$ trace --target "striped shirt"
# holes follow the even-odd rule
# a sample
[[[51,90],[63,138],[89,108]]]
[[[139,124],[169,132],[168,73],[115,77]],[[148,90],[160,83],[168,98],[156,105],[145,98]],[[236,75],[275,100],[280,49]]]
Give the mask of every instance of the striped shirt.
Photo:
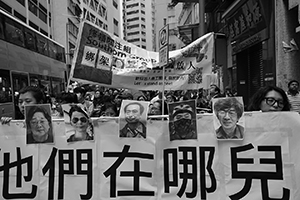
[[[287,97],[288,95],[289,102],[291,106],[291,111],[295,111],[300,113],[300,96],[299,92],[297,93],[295,94],[297,95],[293,95],[288,92],[287,93]]]

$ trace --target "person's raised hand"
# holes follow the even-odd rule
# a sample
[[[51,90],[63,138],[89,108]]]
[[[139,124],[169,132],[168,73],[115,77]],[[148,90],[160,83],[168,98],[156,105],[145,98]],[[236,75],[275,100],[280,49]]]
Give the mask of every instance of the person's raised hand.
[[[2,125],[5,124],[9,124],[12,119],[12,117],[1,117],[1,119],[0,120]]]

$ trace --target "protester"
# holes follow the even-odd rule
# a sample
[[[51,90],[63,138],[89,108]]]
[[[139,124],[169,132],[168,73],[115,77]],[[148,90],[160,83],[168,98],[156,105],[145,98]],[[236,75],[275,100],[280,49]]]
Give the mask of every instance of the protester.
[[[164,100],[164,112],[162,106],[163,101],[162,100],[158,100],[154,102],[155,103],[150,104],[149,109],[149,113],[147,114],[152,115],[167,115],[168,113],[168,106],[166,102]]]
[[[101,109],[101,108],[103,101],[103,95],[101,91],[100,90],[96,90],[95,92],[94,99],[93,98],[94,109]]]
[[[168,103],[172,103],[176,101],[176,99],[173,94],[169,93],[166,95],[166,100],[164,100]]]
[[[20,112],[18,116],[17,112],[18,113],[16,110],[15,115],[15,119],[24,119],[25,107],[27,105],[41,104],[45,102],[45,95],[42,90],[35,86],[26,86],[19,91],[18,102],[18,108]],[[10,117],[1,117],[1,122],[2,124],[6,124],[10,122],[13,119]]]
[[[299,113],[300,113],[300,95],[298,90],[299,88],[299,82],[297,80],[293,80],[288,83],[288,89],[287,94],[291,108],[291,111],[295,111]]]
[[[264,112],[279,111],[290,111],[290,106],[287,95],[286,94],[281,88],[274,86],[267,86],[260,88],[252,97],[249,104],[248,109],[250,111],[260,111]]]
[[[67,92],[63,92],[57,95],[53,106],[54,108],[54,112],[52,116],[55,118],[63,118],[64,115],[62,107],[62,104],[78,103],[77,95],[73,93]]]
[[[141,115],[143,114],[144,110],[144,108],[142,104],[138,102],[132,102],[128,104],[124,107],[124,109],[125,119],[127,123],[120,131],[120,137],[131,137],[146,138],[146,127],[141,121]]]
[[[221,98],[216,101],[213,106],[215,114],[217,117],[221,125],[216,131],[216,135],[218,139],[242,139],[243,137],[244,129],[241,125],[237,124],[243,113],[244,109],[242,103],[241,103],[235,98]]]
[[[90,123],[88,114],[80,107],[77,105],[72,105],[70,110],[68,114],[69,114],[71,126],[75,129],[73,130],[71,130],[71,134],[69,138],[68,137],[67,142],[71,142],[88,140],[92,140],[94,139],[93,130],[92,124]],[[67,133],[70,134],[70,132]]]
[[[86,98],[85,94],[86,96],[86,89],[83,87],[78,87],[73,90],[76,95],[77,95],[78,101],[80,103],[84,106],[85,111],[87,112],[89,116],[91,115],[94,109],[94,105],[93,102],[85,99]]]
[[[26,117],[27,137],[27,144],[40,143],[53,143],[53,139],[52,124],[50,113],[46,109],[41,106],[30,106]]]
[[[211,83],[209,92],[210,96],[210,100],[209,103],[208,108],[212,110],[212,99],[223,97],[222,93],[221,95],[221,91],[220,89],[217,85],[213,84],[212,85]]]
[[[116,105],[112,103],[105,103],[103,106],[102,110],[103,110],[102,114],[101,114],[102,116],[113,117],[117,117],[119,115]]]

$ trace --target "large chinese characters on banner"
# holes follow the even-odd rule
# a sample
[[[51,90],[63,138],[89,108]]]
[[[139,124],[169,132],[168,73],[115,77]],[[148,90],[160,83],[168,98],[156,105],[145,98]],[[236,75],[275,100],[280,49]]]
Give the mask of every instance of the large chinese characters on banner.
[[[297,113],[281,113],[245,113],[245,128],[243,140],[217,140],[213,123],[214,115],[197,115],[197,139],[170,140],[168,120],[148,119],[146,137],[120,137],[119,119],[115,118],[101,118],[93,121],[95,136],[94,140],[67,142],[68,137],[65,133],[65,123],[61,120],[53,121],[54,144],[26,144],[26,132],[23,121],[17,121],[11,122],[10,126],[0,125],[0,199],[34,199],[38,200],[55,199],[66,199],[70,200],[83,199],[173,199],[236,200],[269,200],[273,199],[294,200],[300,199],[300,167],[300,153],[300,119]]]
[[[214,37],[213,33],[206,34],[189,45],[179,50],[169,52],[169,64],[165,68],[164,79],[162,69],[159,65],[159,53],[145,50],[123,40],[88,22],[82,22],[80,29],[70,75],[70,79],[79,81],[85,83],[91,83],[118,88],[125,88],[143,90],[162,90],[163,86],[163,78],[165,81],[165,90],[175,89],[197,89],[206,86],[212,71],[214,44]]]

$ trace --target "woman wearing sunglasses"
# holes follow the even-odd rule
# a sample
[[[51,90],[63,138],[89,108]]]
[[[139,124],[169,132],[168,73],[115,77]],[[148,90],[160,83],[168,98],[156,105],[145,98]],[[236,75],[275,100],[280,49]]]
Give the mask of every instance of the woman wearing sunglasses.
[[[281,88],[274,86],[266,86],[264,87],[259,89],[253,96],[250,101],[248,108],[249,111],[260,111],[264,112],[283,111],[290,111],[290,106],[288,98],[285,92]]]
[[[89,118],[86,112],[85,112],[77,105],[72,105],[70,110],[69,113],[70,120],[71,126],[75,129],[71,132],[73,132],[69,138],[68,138],[67,142],[71,142],[87,140],[92,140],[94,139],[93,134],[93,129],[92,125],[89,120]]]

